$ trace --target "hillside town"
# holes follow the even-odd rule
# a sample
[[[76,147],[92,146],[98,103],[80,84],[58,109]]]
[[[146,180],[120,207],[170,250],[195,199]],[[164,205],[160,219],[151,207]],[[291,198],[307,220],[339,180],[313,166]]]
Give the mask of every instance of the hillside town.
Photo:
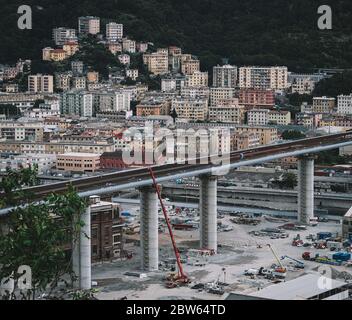
[[[240,160],[246,160],[246,151],[262,147],[277,147],[286,142],[348,132],[352,129],[352,95],[314,96],[316,86],[341,71],[321,68],[314,73],[294,73],[284,66],[231,65],[225,56],[221,65],[214,65],[211,70],[204,70],[198,57],[174,45],[159,47],[147,39],[142,42],[130,38],[118,20],[103,25],[101,17],[83,16],[77,18],[77,28],[58,26],[52,30],[52,41],[38,53],[39,64],[23,57],[13,65],[0,65],[0,180],[11,170],[35,167],[42,187],[75,179],[97,177],[159,165],[177,165],[188,159],[218,155],[225,156],[237,151]],[[331,263],[344,242],[346,251],[351,252],[352,234],[350,224],[351,215],[349,195],[352,189],[352,145],[347,145],[338,149],[338,153],[329,153],[334,164],[319,158],[318,166],[312,169],[315,177],[312,193],[316,198],[318,218],[308,218],[306,228],[289,220],[297,215],[297,192],[302,158],[294,156],[270,160],[266,164],[238,167],[236,172],[218,179],[218,222],[214,222],[219,233],[219,255],[213,250],[196,250],[194,244],[200,225],[200,209],[187,204],[202,197],[202,182],[193,177],[174,179],[163,185],[163,195],[177,239],[187,254],[188,270],[202,286],[197,296],[195,288],[176,288],[172,295],[210,299],[235,299],[239,296],[279,299],[280,289],[265,293],[268,285],[285,277],[300,284],[317,281],[310,273],[299,278],[305,265],[312,269],[324,261],[303,254],[310,248],[327,250]],[[141,260],[139,251],[141,222],[138,194],[139,189],[114,192],[114,197],[94,196],[90,198],[92,219],[92,262],[97,265],[93,272],[95,286],[106,288],[98,296],[103,299],[160,299],[168,295],[167,289],[154,290],[160,281],[160,274],[151,275],[151,287],[136,288],[146,275],[137,271]],[[175,264],[169,241],[166,222],[155,225],[161,239],[159,270],[175,271],[170,265]],[[280,275],[281,258],[274,270],[265,274],[267,268],[276,256],[273,246],[264,254],[269,238],[281,252],[305,261],[292,263]],[[131,286],[114,290],[116,272],[119,277],[132,277]],[[351,255],[337,266],[339,272],[346,272],[351,264]],[[346,283],[336,281],[336,290],[347,299]],[[233,231],[246,245],[236,246]],[[120,271],[110,269],[104,263],[116,263]],[[299,105],[292,105],[292,97],[300,100]],[[301,294],[312,300],[316,294]],[[207,271],[203,276],[198,267],[204,267]],[[113,183],[107,182],[103,188],[110,188]],[[233,259],[235,250],[240,262]],[[163,218],[159,208],[159,222]]]

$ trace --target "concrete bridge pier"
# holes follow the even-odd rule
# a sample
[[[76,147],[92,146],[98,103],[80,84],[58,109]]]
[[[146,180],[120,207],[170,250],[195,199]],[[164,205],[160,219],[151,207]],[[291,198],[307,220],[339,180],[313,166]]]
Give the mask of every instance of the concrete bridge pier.
[[[305,224],[309,224],[310,218],[314,218],[314,156],[307,155],[299,158],[298,169],[298,218],[299,222]]]
[[[140,228],[141,249],[142,253],[141,255],[142,259],[142,269],[145,271],[154,271],[158,270],[159,262],[158,228],[158,198],[156,193],[153,187],[145,187],[140,189],[140,219],[141,223]]]
[[[200,177],[200,206],[199,204],[200,212],[200,245],[201,249],[208,249],[213,250],[217,253],[217,177],[215,176],[205,175]]]
[[[81,228],[78,238],[74,240],[73,247],[73,270],[77,276],[77,280],[74,285],[77,288],[81,290],[91,290],[91,207],[90,207],[93,202],[93,196],[89,200],[88,206],[85,211],[81,216],[80,219],[84,224]]]

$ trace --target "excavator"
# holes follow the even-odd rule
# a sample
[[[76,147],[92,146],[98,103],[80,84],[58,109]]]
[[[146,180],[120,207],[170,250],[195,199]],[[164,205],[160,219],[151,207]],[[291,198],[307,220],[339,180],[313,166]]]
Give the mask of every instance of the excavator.
[[[191,282],[187,275],[184,272],[182,264],[181,259],[180,253],[177,247],[175,239],[173,233],[171,224],[168,215],[165,205],[164,205],[159,186],[156,181],[156,178],[152,169],[153,168],[149,168],[149,172],[153,182],[153,186],[156,191],[160,204],[163,213],[168,229],[172,243],[173,248],[178,268],[178,273],[172,273],[167,276],[167,280],[166,287],[169,288],[174,288],[182,285],[186,285]]]

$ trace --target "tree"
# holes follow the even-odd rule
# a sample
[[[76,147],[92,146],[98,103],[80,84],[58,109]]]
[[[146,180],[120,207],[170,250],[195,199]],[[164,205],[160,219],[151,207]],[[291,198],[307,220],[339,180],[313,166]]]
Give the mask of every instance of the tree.
[[[2,298],[16,299],[20,297],[24,299],[35,299],[38,293],[46,293],[49,298],[54,294],[58,284],[62,281],[68,286],[67,276],[73,282],[76,276],[72,269],[72,254],[65,249],[77,240],[82,226],[80,216],[86,207],[85,201],[81,199],[71,186],[63,195],[50,195],[41,203],[32,203],[29,196],[22,191],[23,186],[33,185],[37,171],[30,168],[16,172],[9,170],[0,186],[5,195],[3,206],[23,204],[11,211],[6,222],[5,231],[0,234],[0,279],[14,282],[15,292]],[[22,266],[29,266],[32,274],[31,288],[24,290],[19,286],[19,279],[24,275],[14,272]],[[20,198],[25,199],[20,202]]]
[[[281,178],[274,180],[276,181],[272,182],[281,188],[288,189],[294,189],[298,184],[298,180],[296,174],[289,172],[285,173],[280,177]]]
[[[285,140],[297,140],[306,138],[306,135],[301,132],[302,131],[292,130],[287,130],[282,133],[282,138]]]

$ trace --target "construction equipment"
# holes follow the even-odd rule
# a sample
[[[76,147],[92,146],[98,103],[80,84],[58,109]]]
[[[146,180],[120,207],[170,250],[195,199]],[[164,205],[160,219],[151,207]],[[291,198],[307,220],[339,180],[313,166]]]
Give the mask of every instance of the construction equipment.
[[[169,288],[173,288],[179,285],[184,285],[190,283],[190,280],[184,272],[179,251],[177,247],[175,239],[173,233],[171,224],[161,195],[160,189],[158,185],[152,168],[148,168],[153,181],[153,185],[156,191],[162,210],[166,223],[168,228],[172,243],[178,268],[178,274],[171,274],[166,278],[169,282],[165,285]]]
[[[279,267],[276,267],[274,270],[273,275],[276,277],[281,278],[285,278],[287,274],[287,270],[282,264],[276,253],[273,248],[271,244],[267,244],[268,248],[269,247],[275,258],[278,263]]]
[[[297,260],[286,255],[282,257],[281,256],[281,260],[285,260],[286,258],[293,261],[294,263],[295,261],[295,268],[303,269],[305,268],[305,264],[301,261]]]

